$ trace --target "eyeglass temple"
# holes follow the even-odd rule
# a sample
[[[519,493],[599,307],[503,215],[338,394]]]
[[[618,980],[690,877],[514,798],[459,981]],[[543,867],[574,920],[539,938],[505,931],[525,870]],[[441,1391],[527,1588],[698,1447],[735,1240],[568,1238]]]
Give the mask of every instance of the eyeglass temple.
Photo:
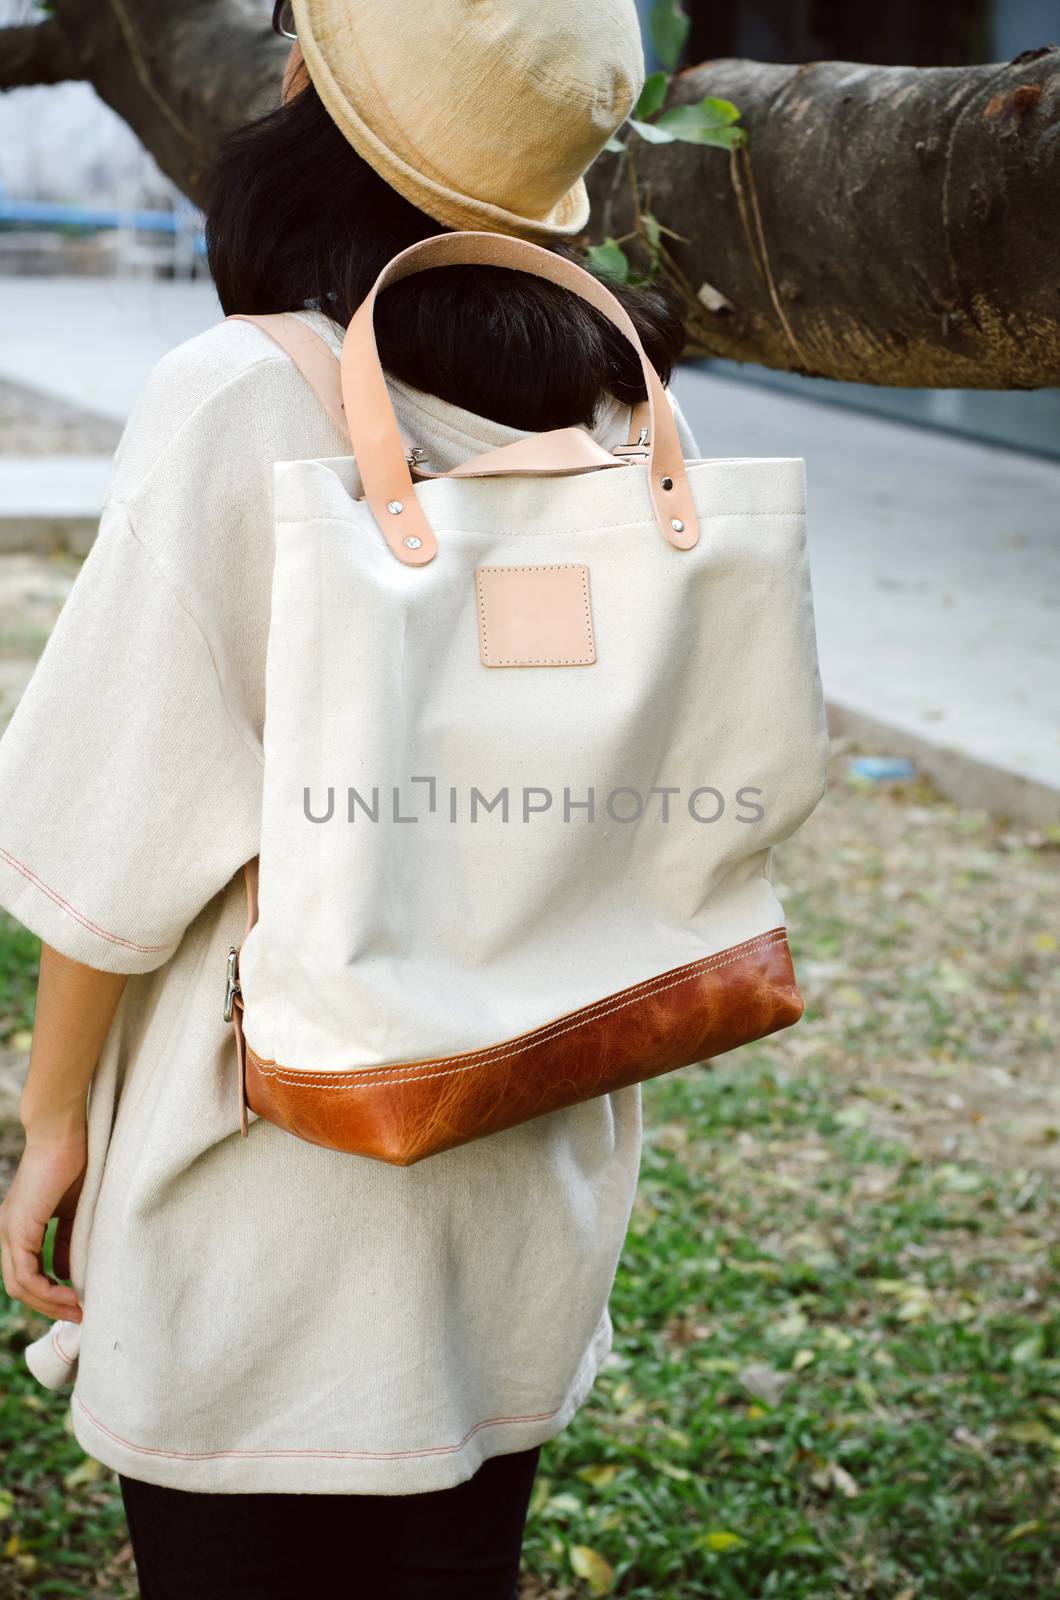
[[[291,10],[289,0],[276,0],[273,10],[272,21],[272,29],[278,36],[295,41],[297,36],[294,30],[285,26],[285,12],[289,17]]]

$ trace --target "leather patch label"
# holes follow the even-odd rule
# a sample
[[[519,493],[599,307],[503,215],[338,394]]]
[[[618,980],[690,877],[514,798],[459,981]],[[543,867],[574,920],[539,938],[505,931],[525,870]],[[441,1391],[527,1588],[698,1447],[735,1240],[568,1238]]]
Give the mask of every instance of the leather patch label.
[[[475,569],[477,621],[481,663],[488,667],[575,666],[593,664],[596,659],[589,590],[588,567],[580,563],[530,566],[486,566]]]

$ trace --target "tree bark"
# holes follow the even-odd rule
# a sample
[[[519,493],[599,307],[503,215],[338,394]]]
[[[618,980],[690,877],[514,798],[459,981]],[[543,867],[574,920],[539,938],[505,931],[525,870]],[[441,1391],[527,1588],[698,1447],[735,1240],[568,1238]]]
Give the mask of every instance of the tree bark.
[[[739,105],[750,141],[742,157],[700,145],[633,143],[643,205],[682,239],[665,241],[686,298],[692,350],[831,378],[899,386],[1027,388],[1060,384],[1059,204],[1060,47],[1045,47],[1006,65],[962,68],[884,68],[832,62],[794,66],[713,60],[676,76],[670,104],[718,95]],[[264,11],[249,0],[54,0],[51,18],[35,27],[0,28],[0,88],[82,77],[130,124],[168,175],[200,202],[205,165],[226,129],[275,103],[286,48],[270,34]],[[588,174],[594,205],[591,239],[623,235],[634,225],[631,186],[617,156],[604,155]]]
[[[80,70],[63,31],[54,20],[47,19],[39,23],[5,27],[0,32],[0,85],[6,89],[42,85],[49,85],[82,77]]]
[[[881,68],[832,62],[796,67],[737,61],[712,61],[677,75],[671,103],[692,102],[709,93],[739,105],[749,134],[746,160],[694,145],[637,145],[636,160],[641,190],[651,211],[685,241],[669,242],[689,292],[692,346],[702,352],[845,380],[896,386],[1018,388],[1060,384],[1060,48],[1029,52],[1008,65],[967,68]],[[616,180],[618,157],[604,156],[590,174],[596,228],[618,237],[633,224],[629,184]]]
[[[61,66],[66,69],[34,80],[54,83],[61,76],[89,80],[101,98],[129,124],[167,175],[196,202],[202,203],[204,170],[225,131],[276,103],[285,55],[285,44],[272,34],[264,7],[246,0],[53,0],[51,17],[32,31],[47,30],[62,41]],[[26,27],[0,29],[0,89],[20,86],[29,81],[17,68],[19,45],[12,36],[26,33]]]

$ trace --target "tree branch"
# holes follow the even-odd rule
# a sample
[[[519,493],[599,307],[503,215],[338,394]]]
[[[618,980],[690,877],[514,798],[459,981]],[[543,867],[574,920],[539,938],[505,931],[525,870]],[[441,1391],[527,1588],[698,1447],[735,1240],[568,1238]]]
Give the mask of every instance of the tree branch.
[[[1050,45],[1003,64],[956,68],[909,68],[826,62],[797,66],[733,60],[710,61],[677,75],[670,103],[685,105],[710,94],[736,103],[749,134],[749,160],[734,185],[732,165],[722,152],[688,144],[640,145],[636,154],[648,209],[681,239],[673,246],[674,280],[684,282],[693,350],[844,381],[914,387],[1033,388],[1060,385],[1060,310],[1055,265],[1060,248],[1056,136],[1060,110],[1060,48]],[[589,173],[594,238],[627,232],[631,209],[612,184],[612,156],[604,156]]]
[[[1060,311],[1055,264],[1060,254],[1060,142],[1060,47],[1029,51],[1009,64],[952,68],[881,67],[837,62],[790,65],[714,60],[677,75],[672,104],[718,95],[738,105],[751,142],[738,166],[718,150],[690,144],[641,144],[636,153],[641,205],[661,222],[669,256],[667,275],[683,293],[693,350],[848,381],[919,387],[1035,388],[1060,384]],[[138,135],[167,174],[193,199],[202,200],[205,166],[228,128],[277,102],[285,48],[271,33],[259,0],[51,0],[53,15],[41,25],[0,29],[0,87],[84,77]],[[631,231],[635,204],[612,155],[604,155],[587,175],[594,208],[589,238],[622,237]]]
[[[0,91],[36,85],[49,85],[85,77],[63,30],[54,19],[47,19],[39,23],[0,28]]]

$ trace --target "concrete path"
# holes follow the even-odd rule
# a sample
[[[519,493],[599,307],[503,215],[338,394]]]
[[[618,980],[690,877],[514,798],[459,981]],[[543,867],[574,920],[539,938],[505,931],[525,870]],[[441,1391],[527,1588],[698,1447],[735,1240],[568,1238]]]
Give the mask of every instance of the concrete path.
[[[0,456],[0,551],[67,549],[83,556],[92,544],[111,471],[111,457],[89,454],[35,456]]]
[[[54,396],[81,410],[98,413],[123,424],[151,368],[170,348],[204,330],[221,316],[212,284],[132,279],[14,277],[0,280],[0,377]]]
[[[808,466],[810,537],[823,679],[837,727],[880,751],[911,754],[952,795],[1040,826],[1060,822],[1060,463],[999,449],[687,368],[677,378],[677,391],[705,455],[802,455]],[[149,370],[168,348],[208,326],[220,315],[211,285],[129,281],[11,279],[0,294],[0,377],[27,384],[77,407],[123,421]],[[57,498],[90,523],[97,513],[105,477],[101,461],[87,457],[0,465],[0,511],[34,499],[44,520],[54,514]]]
[[[1060,464],[729,380],[692,367],[679,374],[677,391],[704,455],[800,455],[807,461],[809,534],[822,673],[836,728],[866,739],[874,748],[913,754],[944,788],[969,805],[982,804],[1039,825],[1060,822]]]

